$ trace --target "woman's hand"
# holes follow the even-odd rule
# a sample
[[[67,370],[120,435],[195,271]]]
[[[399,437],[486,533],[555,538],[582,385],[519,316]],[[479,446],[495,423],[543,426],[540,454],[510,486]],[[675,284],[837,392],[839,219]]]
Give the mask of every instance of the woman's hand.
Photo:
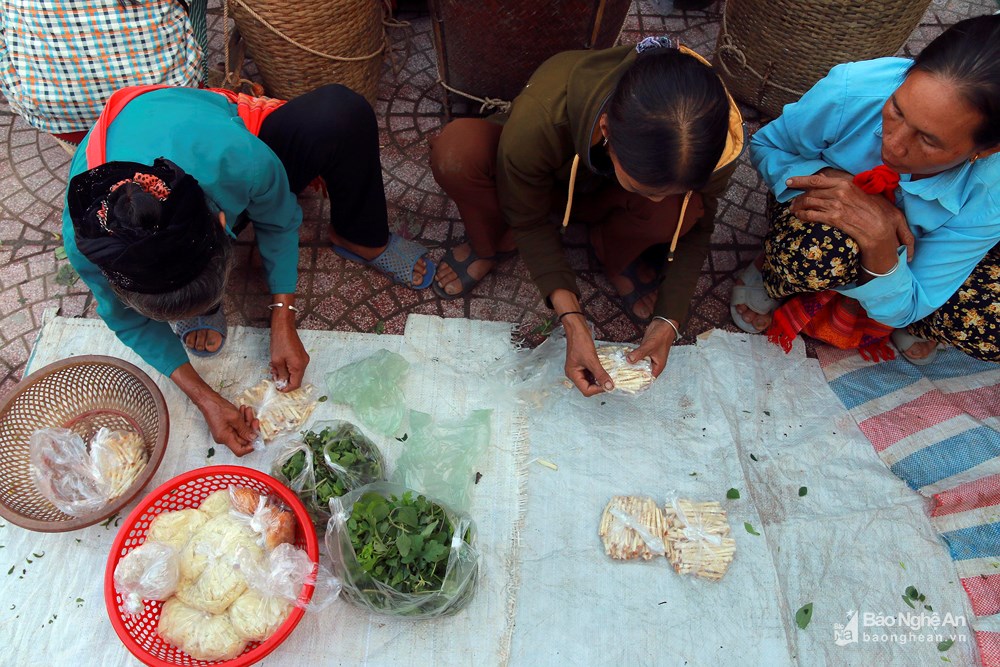
[[[676,338],[676,331],[669,323],[659,319],[654,319],[648,326],[641,343],[638,348],[626,356],[628,362],[634,364],[647,357],[651,360],[651,370],[654,378],[658,377],[665,368],[671,347]]]
[[[255,418],[253,410],[250,406],[243,406],[237,407],[215,392],[214,398],[202,402],[198,406],[202,413],[216,442],[227,446],[236,456],[241,457],[253,451],[253,443],[259,432],[259,421]]]
[[[282,307],[272,309],[271,326],[271,362],[270,367],[272,378],[285,383],[281,391],[291,391],[301,387],[303,376],[310,359],[300,339],[295,326],[294,313],[287,306],[294,304],[294,295],[273,295],[274,303],[284,303]]]
[[[565,375],[583,395],[588,397],[614,389],[613,381],[601,364],[597,356],[595,344],[585,317],[574,313],[563,318],[563,324],[566,332],[567,348],[565,367]]]
[[[227,446],[237,456],[243,456],[253,451],[253,443],[259,432],[259,421],[255,418],[252,408],[247,406],[237,407],[213,390],[198,374],[190,363],[185,363],[174,371],[170,376],[171,380],[182,390],[202,413],[216,442]]]
[[[867,194],[851,181],[836,177],[817,174],[812,176],[794,177],[788,179],[787,184],[792,188],[806,191],[791,202],[789,209],[796,217],[805,222],[823,223],[840,230],[856,241],[868,261],[864,265],[873,271],[882,272],[890,270],[896,263],[896,248],[901,245],[906,246],[908,260],[913,258],[914,237],[901,210],[881,195]]]

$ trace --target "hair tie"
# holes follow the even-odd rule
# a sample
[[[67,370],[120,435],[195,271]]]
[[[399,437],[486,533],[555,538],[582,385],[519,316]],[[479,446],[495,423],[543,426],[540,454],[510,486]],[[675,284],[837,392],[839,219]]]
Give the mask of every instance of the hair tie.
[[[645,38],[636,44],[635,49],[639,55],[649,50],[662,48],[669,49],[677,49],[677,41],[668,36],[660,36],[658,37],[649,37]]]

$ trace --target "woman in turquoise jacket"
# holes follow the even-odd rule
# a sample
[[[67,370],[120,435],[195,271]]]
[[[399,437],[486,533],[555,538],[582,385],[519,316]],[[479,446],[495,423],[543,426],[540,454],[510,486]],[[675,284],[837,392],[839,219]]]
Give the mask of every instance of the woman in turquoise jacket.
[[[204,382],[190,364],[187,353],[205,357],[217,353],[228,335],[221,303],[232,262],[233,225],[243,212],[252,222],[271,297],[271,373],[290,391],[300,386],[309,358],[295,329],[298,234],[302,213],[294,195],[321,176],[331,198],[331,243],[336,253],[378,269],[395,280],[415,288],[427,288],[433,279],[434,265],[423,258],[424,248],[389,233],[374,113],[364,98],[341,86],[331,84],[286,103],[217,91],[162,87],[126,88],[116,93],[72,160],[63,228],[66,251],[71,262],[96,297],[98,313],[115,334],[156,370],[170,377],[201,410],[216,440],[240,455],[250,452],[257,425],[250,409],[238,409]]]

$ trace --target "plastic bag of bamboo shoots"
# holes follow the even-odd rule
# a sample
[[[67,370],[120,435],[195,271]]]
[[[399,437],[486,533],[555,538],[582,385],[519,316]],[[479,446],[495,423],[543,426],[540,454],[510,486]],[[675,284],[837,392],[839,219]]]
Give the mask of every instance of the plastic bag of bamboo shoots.
[[[669,493],[664,507],[666,556],[678,574],[687,574],[711,580],[719,580],[724,576],[735,555],[735,541],[730,535],[730,529],[725,511],[717,501],[701,502],[678,498],[675,493]]]
[[[314,396],[315,388],[308,383],[292,391],[284,392],[275,381],[265,379],[244,391],[238,398],[238,404],[252,407],[260,425],[260,432],[253,446],[258,451],[282,432],[295,431],[307,420],[318,403]]]

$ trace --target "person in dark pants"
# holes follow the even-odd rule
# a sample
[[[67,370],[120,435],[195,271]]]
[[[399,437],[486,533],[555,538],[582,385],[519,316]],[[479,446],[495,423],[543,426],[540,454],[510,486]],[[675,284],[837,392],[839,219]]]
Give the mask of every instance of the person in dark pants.
[[[115,94],[73,158],[62,229],[68,258],[98,300],[98,313],[119,338],[155,369],[170,377],[201,410],[216,441],[240,455],[250,452],[257,425],[251,410],[237,408],[204,382],[189,362],[187,352],[204,357],[219,353],[228,332],[220,305],[232,264],[232,225],[243,212],[251,219],[271,294],[271,373],[290,391],[300,386],[309,358],[295,329],[298,234],[302,213],[294,195],[319,176],[331,198],[331,244],[337,254],[368,265],[415,289],[430,286],[435,268],[421,246],[389,233],[374,113],[365,99],[341,85],[329,85],[287,102],[220,91],[153,86],[122,89]]]

